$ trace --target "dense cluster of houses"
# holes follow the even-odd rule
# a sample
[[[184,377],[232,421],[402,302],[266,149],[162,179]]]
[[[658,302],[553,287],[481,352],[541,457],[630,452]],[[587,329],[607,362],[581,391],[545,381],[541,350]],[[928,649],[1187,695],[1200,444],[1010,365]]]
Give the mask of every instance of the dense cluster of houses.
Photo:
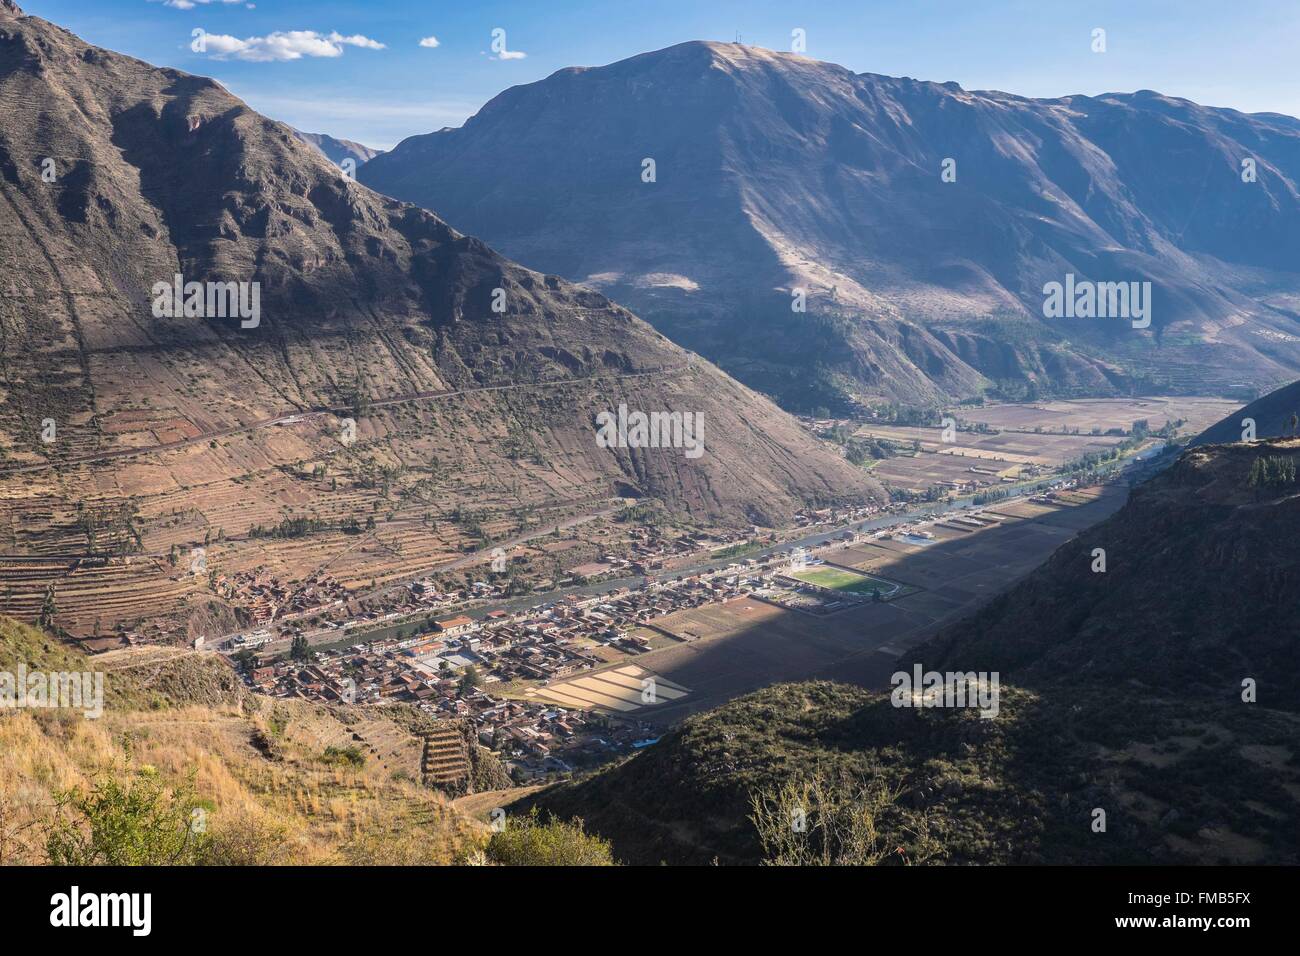
[[[738,558],[725,569],[613,589],[596,595],[572,595],[519,611],[494,610],[476,619],[452,609],[502,596],[500,583],[477,582],[455,592],[441,592],[432,579],[415,580],[396,593],[396,601],[383,607],[352,608],[323,581],[309,581],[301,597],[337,604],[348,619],[326,625],[339,632],[340,644],[309,652],[305,659],[281,659],[255,663],[246,671],[249,682],[265,694],[322,701],[374,705],[396,702],[412,703],[436,717],[470,719],[482,743],[504,757],[520,780],[567,771],[624,751],[647,740],[649,728],[624,715],[568,709],[528,699],[527,688],[568,677],[649,650],[654,636],[653,620],[682,610],[733,600],[771,589],[779,569],[789,564],[788,552],[762,559]],[[757,539],[750,535],[673,534],[641,526],[632,530],[629,557],[607,556],[569,570],[573,582],[648,573],[677,557]],[[393,609],[446,609],[447,615],[409,635],[393,635],[391,626],[382,636],[341,646],[351,629],[409,615]],[[798,521],[805,528],[868,517],[875,508],[824,509],[802,513]],[[294,596],[272,580],[238,581],[245,594],[255,586],[290,606]],[[271,637],[265,626],[244,636],[235,649],[255,650]]]
[[[391,638],[313,652],[304,660],[280,660],[257,664],[247,671],[249,684],[268,695],[331,702],[380,705],[390,701],[411,702],[437,717],[469,718],[477,729],[480,741],[506,759],[520,780],[570,770],[624,751],[647,737],[648,728],[626,717],[564,708],[520,698],[519,687],[563,678],[603,665],[618,655],[596,653],[601,646],[630,655],[648,650],[648,639],[634,631],[657,618],[688,608],[740,597],[747,593],[742,573],[716,573],[591,596],[571,596],[519,612],[494,611],[478,621],[462,614],[438,619],[429,632],[401,639]],[[511,684],[511,694],[496,691]]]
[[[240,571],[230,575],[217,574],[213,583],[216,593],[236,603],[246,610],[253,624],[265,624],[277,619],[344,605],[348,592],[340,583],[323,574],[313,574],[300,584],[292,585],[286,584],[265,570],[252,571]]]

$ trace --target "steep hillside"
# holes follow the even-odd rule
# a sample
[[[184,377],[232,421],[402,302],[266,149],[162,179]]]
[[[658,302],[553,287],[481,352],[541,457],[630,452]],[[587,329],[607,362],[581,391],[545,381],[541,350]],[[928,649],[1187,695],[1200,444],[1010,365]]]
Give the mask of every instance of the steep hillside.
[[[515,265],[421,209],[380,196],[350,180],[288,127],[258,115],[211,80],[157,67],[86,44],[42,19],[0,12],[0,452],[1,608],[34,621],[50,588],[69,630],[97,633],[177,616],[177,638],[228,631],[246,622],[226,593],[265,572],[296,584],[330,569],[348,583],[402,579],[544,519],[571,520],[611,509],[615,498],[654,498],[698,524],[776,524],[807,503],[882,494],[878,486],[766,400],[681,349],[603,296]],[[680,447],[601,447],[593,418],[622,404],[638,411],[702,415],[704,455],[689,455]],[[176,277],[208,285],[175,316],[168,287]],[[229,292],[246,310],[221,318]]]
[[[766,852],[752,821],[751,798],[821,773],[883,783],[899,795],[878,817],[883,845],[913,847],[920,832],[939,844],[936,862],[1300,862],[1300,648],[1295,621],[1300,620],[1300,440],[1191,449],[1174,466],[1135,489],[1125,508],[1068,543],[1022,583],[899,662],[900,670],[999,674],[1000,698],[995,718],[967,708],[910,709],[891,706],[891,695],[826,684],[776,686],[690,720],[658,744],[616,768],[533,798],[559,816],[579,816],[631,861],[755,862]],[[1105,551],[1105,571],[1094,571],[1097,548]],[[1105,832],[1094,830],[1097,809],[1105,812]]]
[[[0,617],[0,673],[16,675],[20,664],[31,671],[103,673],[103,716],[87,718],[78,708],[0,710],[0,865],[43,863],[59,795],[74,791],[86,796],[97,786],[147,786],[157,779],[165,788],[189,789],[205,814],[203,835],[211,839],[209,862],[232,864],[344,863],[445,864],[473,855],[487,842],[486,827],[456,811],[444,797],[419,785],[420,740],[402,721],[349,709],[333,709],[290,700],[276,701],[245,692],[238,678],[217,655],[162,649],[132,649],[89,658],[34,629]]]
[[[1253,419],[1256,438],[1275,438],[1297,435],[1297,429],[1292,423],[1292,416],[1300,415],[1300,382],[1295,382],[1265,395],[1209,427],[1191,442],[1192,446],[1241,442],[1245,433],[1244,419]]]
[[[422,204],[532,266],[602,289],[746,382],[804,406],[840,393],[923,402],[998,388],[1004,393],[1111,394],[1136,389],[1198,390],[1271,385],[1300,368],[1300,332],[1295,321],[1300,243],[1300,120],[1214,109],[1149,91],[1043,100],[847,70],[834,64],[738,44],[690,42],[597,68],[572,68],[498,95],[462,127],[410,138],[364,167],[361,180],[383,192]],[[1136,330],[1127,319],[1045,319],[1043,286],[1071,275],[1096,282],[1151,282],[1151,327]],[[807,313],[790,309],[794,288],[808,290]],[[1254,161],[1255,182],[1242,181],[1245,159]],[[654,182],[642,181],[646,159],[654,159]]]
[[[1149,692],[1228,704],[1239,699],[1242,679],[1254,679],[1262,705],[1300,713],[1300,646],[1296,639],[1300,610],[1300,492],[1294,469],[1300,462],[1300,440],[1275,440],[1192,449],[1159,475],[1134,489],[1126,506],[1108,520],[1080,534],[1020,585],[968,620],[937,637],[925,654],[925,664],[942,669],[998,670],[1018,684],[1046,687],[1088,680],[1114,684],[1140,682]],[[1105,573],[1092,571],[1095,550],[1104,550]]]

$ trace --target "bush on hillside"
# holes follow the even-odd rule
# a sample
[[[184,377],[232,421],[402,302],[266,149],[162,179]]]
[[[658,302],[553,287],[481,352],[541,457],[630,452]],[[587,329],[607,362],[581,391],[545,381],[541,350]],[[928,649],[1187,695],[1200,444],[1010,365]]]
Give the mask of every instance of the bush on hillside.
[[[563,821],[552,818],[544,822],[535,807],[527,816],[509,820],[504,829],[493,834],[486,847],[485,854],[488,862],[508,866],[614,866],[610,842],[584,832],[582,820]]]

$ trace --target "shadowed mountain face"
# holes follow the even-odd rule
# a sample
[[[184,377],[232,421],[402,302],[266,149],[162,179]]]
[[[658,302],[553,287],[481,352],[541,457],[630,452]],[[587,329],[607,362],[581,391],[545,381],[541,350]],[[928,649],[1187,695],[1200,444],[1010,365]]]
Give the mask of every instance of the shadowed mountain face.
[[[1135,488],[1123,509],[1068,543],[1022,582],[898,662],[898,669],[999,675],[997,716],[985,719],[972,707],[892,707],[890,694],[831,684],[780,685],[691,718],[653,747],[613,769],[540,793],[537,801],[561,816],[578,816],[614,842],[616,852],[636,862],[755,862],[764,853],[751,819],[751,797],[818,773],[886,783],[900,799],[879,818],[884,845],[909,847],[922,827],[939,841],[946,862],[1295,862],[1300,856],[1300,648],[1293,623],[1300,615],[1300,440],[1192,448],[1166,471]],[[1098,809],[1105,811],[1105,830],[1094,829]]]
[[[1300,417],[1300,382],[1296,382],[1265,395],[1209,427],[1191,442],[1191,446],[1231,443],[1248,440],[1246,419],[1254,422],[1255,436],[1259,439],[1298,435],[1300,431],[1292,421],[1293,416]]]
[[[352,158],[358,167],[384,152],[349,140],[338,139],[327,134],[307,133],[295,129],[294,134],[301,140],[317,149],[336,165],[341,165],[345,159]]]
[[[288,127],[257,114],[214,82],[89,46],[65,30],[7,7],[0,20],[0,250],[4,339],[0,439],[17,462],[70,459],[163,439],[207,434],[289,412],[446,390],[572,381],[572,389],[526,393],[542,403],[523,408],[525,392],[485,392],[447,418],[429,403],[375,415],[401,418],[420,442],[451,440],[435,467],[466,493],[497,481],[523,496],[582,497],[619,492],[660,497],[676,509],[738,522],[789,513],[805,501],[877,492],[878,488],[770,403],[684,351],[602,295],[520,267],[428,213],[352,183]],[[677,448],[598,448],[592,417],[624,400],[634,410],[702,413],[706,454],[692,459]],[[178,274],[186,281],[260,283],[260,315],[253,326],[229,318],[156,317],[153,286]],[[389,428],[386,467],[411,467],[418,455]],[[125,495],[156,486],[156,475],[126,467],[115,490]],[[38,440],[46,418],[56,421],[58,441]],[[510,453],[523,434],[534,451]]]
[[[1089,681],[1115,685],[1141,685],[1147,693],[1204,702],[1230,702],[1237,699],[1244,678],[1257,682],[1261,703],[1300,714],[1300,650],[1292,622],[1300,618],[1300,488],[1295,479],[1300,442],[1282,439],[1190,449],[1167,470],[1135,488],[1123,510],[1066,544],[1025,581],[918,652],[927,665],[945,669],[999,670],[1006,680],[1041,688],[1063,688]],[[1095,570],[1099,548],[1104,554],[1104,571]]]
[[[1214,109],[1150,92],[1042,100],[846,70],[836,65],[734,44],[691,42],[598,68],[573,68],[500,94],[462,127],[411,138],[365,166],[360,179],[379,190],[424,205],[532,266],[608,291],[686,346],[697,348],[743,380],[798,406],[838,393],[916,400],[966,396],[1000,385],[1004,393],[1108,394],[1136,389],[1204,390],[1275,383],[1300,367],[1296,298],[1300,285],[1300,120]],[[1150,327],[1139,329],[1123,318],[1045,318],[1044,285],[1067,277],[1095,282],[1151,282]],[[807,313],[791,311],[794,288],[807,289]],[[654,182],[642,181],[645,159],[654,160]]]

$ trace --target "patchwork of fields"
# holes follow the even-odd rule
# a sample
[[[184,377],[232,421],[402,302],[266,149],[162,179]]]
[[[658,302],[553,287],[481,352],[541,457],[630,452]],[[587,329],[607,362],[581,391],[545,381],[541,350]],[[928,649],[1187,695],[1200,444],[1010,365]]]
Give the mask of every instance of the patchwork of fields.
[[[983,423],[999,429],[1032,431],[1036,428],[1054,432],[1100,428],[1103,432],[1113,428],[1129,429],[1135,420],[1146,419],[1152,429],[1159,429],[1167,421],[1185,420],[1181,433],[1197,434],[1240,407],[1242,402],[1214,397],[1167,396],[1124,399],[1092,399],[996,405],[960,409],[956,416],[960,422]]]
[[[648,673],[692,689],[688,697],[637,713],[636,717],[665,724],[743,693],[780,681],[827,678],[874,686],[884,686],[902,654],[940,628],[964,616],[1033,569],[1070,537],[1119,510],[1128,493],[1121,485],[1077,491],[1050,503],[1017,502],[986,508],[984,513],[998,518],[983,526],[967,527],[943,520],[928,528],[936,537],[924,547],[898,537],[871,539],[826,554],[837,565],[916,589],[886,602],[869,602],[817,619],[752,597],[683,611],[655,620],[656,629],[676,635],[679,641],[638,656],[637,664]]]
[[[854,436],[860,439],[878,439],[904,450],[899,456],[872,462],[871,473],[886,485],[918,492],[938,484],[955,483],[984,488],[1052,472],[1088,454],[1108,452],[1124,440],[1124,436],[1103,434],[1110,429],[1130,430],[1136,421],[1145,420],[1153,430],[1181,420],[1180,434],[1196,434],[1239,407],[1235,402],[1214,398],[1170,398],[1067,401],[965,408],[953,413],[961,426],[982,424],[998,430],[994,435],[959,429],[951,442],[944,442],[941,427],[899,426],[870,423],[862,426]]]
[[[661,704],[682,702],[690,693],[685,687],[636,665],[625,665],[596,671],[528,691],[527,697],[573,708],[601,710],[627,716]]]

